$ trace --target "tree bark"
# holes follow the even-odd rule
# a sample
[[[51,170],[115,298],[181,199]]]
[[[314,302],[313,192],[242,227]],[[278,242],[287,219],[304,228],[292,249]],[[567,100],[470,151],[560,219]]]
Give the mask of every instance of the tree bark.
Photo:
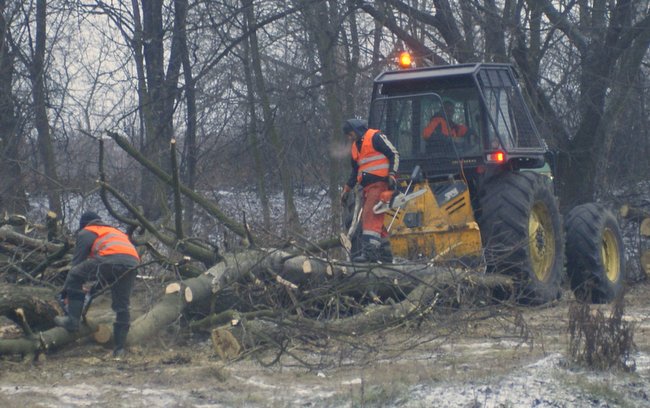
[[[242,63],[247,91],[247,101],[249,113],[249,125],[246,133],[247,143],[252,153],[253,164],[255,168],[255,173],[257,189],[256,193],[260,201],[262,212],[263,226],[267,231],[271,231],[271,225],[270,204],[265,181],[265,174],[261,151],[263,147],[261,145],[258,133],[258,122],[256,105],[255,88],[251,65],[250,44],[250,40],[243,42],[243,54]],[[247,4],[252,6],[252,1],[243,1],[242,5],[247,8]],[[245,31],[249,30],[248,22],[245,18],[244,23]]]
[[[29,207],[23,180],[23,173],[21,167],[21,148],[24,142],[24,136],[17,131],[17,119],[15,109],[15,98],[12,87],[14,83],[15,63],[15,58],[11,48],[10,32],[9,25],[5,19],[6,1],[0,0],[0,211],[11,213],[27,214]]]
[[[326,131],[328,151],[336,151],[335,147],[340,144],[343,136],[341,130],[343,121],[341,107],[346,105],[340,83],[345,82],[350,86],[347,91],[353,92],[355,74],[354,70],[344,73],[338,68],[337,59],[342,53],[338,44],[341,37],[341,27],[339,21],[343,18],[339,15],[338,2],[321,2],[304,10],[303,13],[306,17],[307,25],[315,42],[319,58],[322,75],[322,85],[324,89],[329,127]],[[343,164],[349,162],[330,154],[328,158],[328,186],[329,196],[332,207],[330,221],[330,230],[333,235],[340,230],[341,208],[338,204]],[[353,115],[357,112],[348,111]],[[354,14],[350,17],[354,20]]]
[[[286,154],[288,150],[282,143],[286,143],[281,138],[274,123],[273,115],[261,65],[261,59],[257,35],[256,31],[251,31],[249,38],[251,54],[252,66],[254,74],[255,87],[260,99],[263,113],[265,131],[270,139],[282,189],[284,201],[285,227],[287,233],[300,233],[302,229],[295,204],[293,189],[292,177],[288,166],[288,162]],[[251,0],[244,0],[244,10],[248,27],[252,27],[256,26],[254,4]]]
[[[179,54],[182,61],[186,107],[186,134],[184,146],[184,157],[185,165],[182,174],[182,179],[187,186],[192,190],[196,187],[197,170],[199,151],[196,140],[197,126],[196,83],[192,73],[192,68],[187,41],[187,22],[188,0],[175,0],[175,18],[178,22],[178,27],[176,34],[178,37],[178,44]],[[187,198],[184,205],[185,213],[184,221],[186,229],[190,230],[194,217],[194,212],[195,204],[192,200]]]
[[[44,168],[45,183],[50,210],[62,215],[61,191],[62,187],[57,175],[56,160],[52,138],[50,133],[47,109],[45,77],[46,27],[46,0],[36,0],[36,36],[35,47],[30,70],[35,116],[35,123],[38,135],[38,141],[39,149]]]

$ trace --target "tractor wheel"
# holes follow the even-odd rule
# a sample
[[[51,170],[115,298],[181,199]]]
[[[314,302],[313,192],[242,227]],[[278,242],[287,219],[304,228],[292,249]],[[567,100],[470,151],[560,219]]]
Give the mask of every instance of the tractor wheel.
[[[566,248],[567,266],[567,272],[571,281],[571,286],[577,299],[582,301],[596,303],[607,303],[615,299],[623,289],[625,275],[624,264],[624,250],[621,232],[615,216],[600,204],[588,203],[573,208],[569,213],[565,224],[567,240]]]
[[[562,219],[551,181],[548,177],[532,172],[525,171],[505,173],[486,182],[479,194],[480,209],[478,215],[488,272],[506,274],[515,278],[518,301],[529,304],[543,304],[559,298],[561,293],[560,288],[564,263],[564,248]]]

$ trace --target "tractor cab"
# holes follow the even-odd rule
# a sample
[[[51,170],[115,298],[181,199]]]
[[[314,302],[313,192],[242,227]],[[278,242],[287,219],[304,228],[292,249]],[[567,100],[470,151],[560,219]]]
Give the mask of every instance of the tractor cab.
[[[444,66],[384,72],[375,79],[369,121],[370,127],[380,129],[390,138],[400,153],[402,170],[409,172],[418,164],[428,178],[476,172],[483,173],[490,167],[509,166],[514,169],[543,167],[545,162],[546,145],[539,135],[517,85],[514,72],[509,64],[476,64]]]
[[[390,215],[390,241],[396,256],[411,259],[423,258],[476,259],[482,257],[486,236],[481,225],[484,191],[491,179],[498,178],[505,173],[515,173],[527,169],[541,169],[545,164],[546,145],[537,132],[516,82],[514,72],[510,65],[481,63],[411,69],[385,72],[375,78],[368,127],[382,130],[400,152],[400,173],[407,174],[417,168],[421,169],[421,178],[406,190],[407,180],[402,183],[403,193],[412,193],[427,190]]]
[[[547,159],[547,146],[537,131],[518,86],[513,68],[509,65],[477,63],[384,72],[375,79],[368,126],[383,131],[400,152],[400,173],[412,175],[401,180],[397,199],[392,200],[384,218],[394,256],[408,260],[447,261],[483,265],[485,272],[505,274],[514,279],[516,296],[524,302],[545,303],[558,298],[565,264],[564,230],[567,230],[566,269],[576,296],[586,301],[609,302],[620,293],[624,278],[624,251],[620,230],[614,216],[600,204],[586,203],[570,211],[563,225]]]

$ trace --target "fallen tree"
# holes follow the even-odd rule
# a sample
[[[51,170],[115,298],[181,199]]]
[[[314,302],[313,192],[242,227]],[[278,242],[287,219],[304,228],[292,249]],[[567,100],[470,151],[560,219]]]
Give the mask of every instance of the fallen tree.
[[[394,326],[411,319],[420,319],[441,307],[463,308],[472,305],[493,304],[495,291],[499,292],[501,299],[515,293],[512,280],[464,268],[457,268],[431,260],[427,262],[394,264],[352,264],[339,259],[345,252],[341,237],[312,242],[305,239],[283,239],[262,249],[246,221],[240,224],[231,219],[214,204],[182,185],[177,177],[167,174],[144,158],[119,135],[109,133],[114,140],[145,167],[169,185],[175,194],[172,222],[161,224],[148,219],[106,180],[103,170],[103,145],[100,140],[99,183],[102,200],[111,215],[125,224],[143,259],[157,266],[156,279],[169,282],[147,311],[133,320],[127,340],[129,346],[142,344],[176,322],[194,331],[211,331],[217,354],[230,358],[255,345],[264,344],[281,345],[291,332],[299,339],[303,330],[318,338],[338,334],[350,336]],[[0,271],[17,270],[27,283],[54,286],[45,277],[55,274],[61,283],[67,269],[59,262],[70,259],[71,237],[66,237],[61,230],[46,229],[48,238],[28,236],[15,229],[30,224],[22,217],[11,217],[12,222],[0,228],[0,253],[10,253],[12,262],[0,260]],[[112,336],[110,320],[83,323],[81,332],[72,334],[51,325],[35,332],[23,324],[24,339],[0,339],[0,354],[38,355],[71,343],[82,337],[91,337],[101,344],[109,344]],[[242,239],[240,248],[227,252],[220,251],[208,240],[187,237],[180,219],[182,213],[180,193],[188,197]],[[128,211],[129,217],[113,208],[109,194]],[[25,259],[31,259],[36,253],[39,260],[23,267]],[[36,318],[27,314],[23,323]],[[175,155],[175,143],[171,142],[171,154]],[[52,300],[54,291],[50,291],[45,297]],[[12,311],[23,307],[12,303]],[[219,348],[221,343],[231,346]],[[47,225],[58,225],[50,220]]]
[[[196,277],[170,283],[165,287],[164,293],[153,307],[133,321],[126,345],[142,344],[179,319],[185,319],[193,330],[208,330],[229,322],[231,337],[237,339],[239,350],[245,350],[248,344],[260,344],[273,333],[268,324],[300,325],[316,331],[357,334],[380,327],[389,327],[402,320],[427,313],[439,304],[467,304],[468,299],[475,301],[482,298],[476,294],[483,292],[483,300],[488,301],[494,287],[513,293],[512,283],[508,278],[485,275],[435,264],[376,264],[358,265],[281,250],[256,248],[223,254],[220,262]],[[79,338],[93,335],[96,341],[106,344],[111,342],[111,324],[85,322],[80,332],[72,335],[59,328],[52,328],[35,333],[26,333],[25,338],[0,340],[0,354],[16,354],[31,356],[54,350]],[[242,291],[259,291],[265,293],[254,302],[226,301],[234,285],[246,288]],[[246,342],[237,325],[249,325],[248,336],[256,332],[253,327],[262,325],[268,329],[259,331],[260,337]],[[16,298],[6,310],[19,308],[17,303],[29,303],[24,296],[22,302]],[[40,294],[52,300],[55,292],[49,290]],[[237,299],[251,296],[241,292]],[[337,314],[325,312],[337,308]],[[49,312],[50,325],[54,315]],[[237,303],[240,309],[232,308]]]

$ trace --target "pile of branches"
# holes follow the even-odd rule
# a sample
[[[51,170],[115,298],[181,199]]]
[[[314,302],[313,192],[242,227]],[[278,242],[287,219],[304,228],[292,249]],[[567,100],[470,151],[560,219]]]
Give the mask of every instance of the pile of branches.
[[[286,351],[287,342],[299,339],[319,342],[338,336],[354,337],[383,330],[409,322],[421,321],[438,311],[493,304],[492,293],[497,286],[500,292],[513,283],[504,278],[486,276],[479,272],[436,263],[368,264],[357,265],[332,258],[324,250],[318,255],[293,248],[269,248],[250,247],[218,255],[220,260],[200,273],[178,274],[176,280],[161,288],[157,302],[146,313],[134,319],[127,341],[128,345],[141,344],[181,318],[192,331],[210,331],[216,352],[224,358],[234,358],[244,350],[262,346],[271,346]],[[109,345],[111,341],[111,321],[85,321],[80,332],[72,334],[52,325],[53,317],[61,312],[54,296],[67,271],[67,263],[71,256],[71,237],[56,243],[35,235],[48,229],[27,227],[26,223],[0,227],[0,251],[7,255],[0,263],[4,285],[0,312],[23,327],[22,337],[10,339],[0,339],[0,354],[15,354],[34,357],[69,344],[80,337],[93,337],[96,342]],[[192,263],[188,256],[175,263],[175,272]],[[156,258],[161,254],[145,250],[144,258]]]
[[[100,195],[108,213],[123,224],[145,260],[164,269],[172,266],[174,281],[162,288],[155,304],[144,314],[134,319],[127,340],[127,346],[141,344],[167,327],[181,320],[191,329],[211,332],[216,353],[225,358],[235,357],[245,350],[268,344],[284,351],[288,342],[299,339],[318,342],[338,336],[355,337],[412,322],[419,322],[441,310],[483,307],[494,304],[493,292],[514,294],[512,281],[508,278],[440,263],[435,259],[420,263],[357,265],[341,260],[343,237],[334,237],[315,243],[286,242],[276,247],[261,247],[248,227],[227,217],[216,205],[180,183],[175,165],[175,142],[170,145],[173,174],[169,175],[148,161],[120,135],[108,133],[123,149],[172,188],[175,197],[174,220],[164,228],[158,228],[106,181],[103,170],[103,145],[100,139],[99,181]],[[111,344],[111,319],[87,320],[78,333],[70,333],[52,325],[52,316],[61,312],[53,298],[68,270],[74,240],[70,233],[61,228],[55,214],[50,214],[43,226],[32,225],[22,216],[5,216],[0,229],[0,279],[6,284],[46,287],[49,293],[32,295],[33,303],[41,306],[26,307],[26,297],[12,297],[13,290],[4,290],[0,312],[22,327],[22,335],[17,338],[0,339],[0,355],[37,356],[69,344],[80,337],[93,337],[98,343]],[[243,245],[239,250],[222,253],[211,242],[183,235],[181,195],[191,200],[231,232],[240,237]],[[128,213],[128,218],[112,207],[116,199]],[[44,319],[39,312],[48,309]]]

